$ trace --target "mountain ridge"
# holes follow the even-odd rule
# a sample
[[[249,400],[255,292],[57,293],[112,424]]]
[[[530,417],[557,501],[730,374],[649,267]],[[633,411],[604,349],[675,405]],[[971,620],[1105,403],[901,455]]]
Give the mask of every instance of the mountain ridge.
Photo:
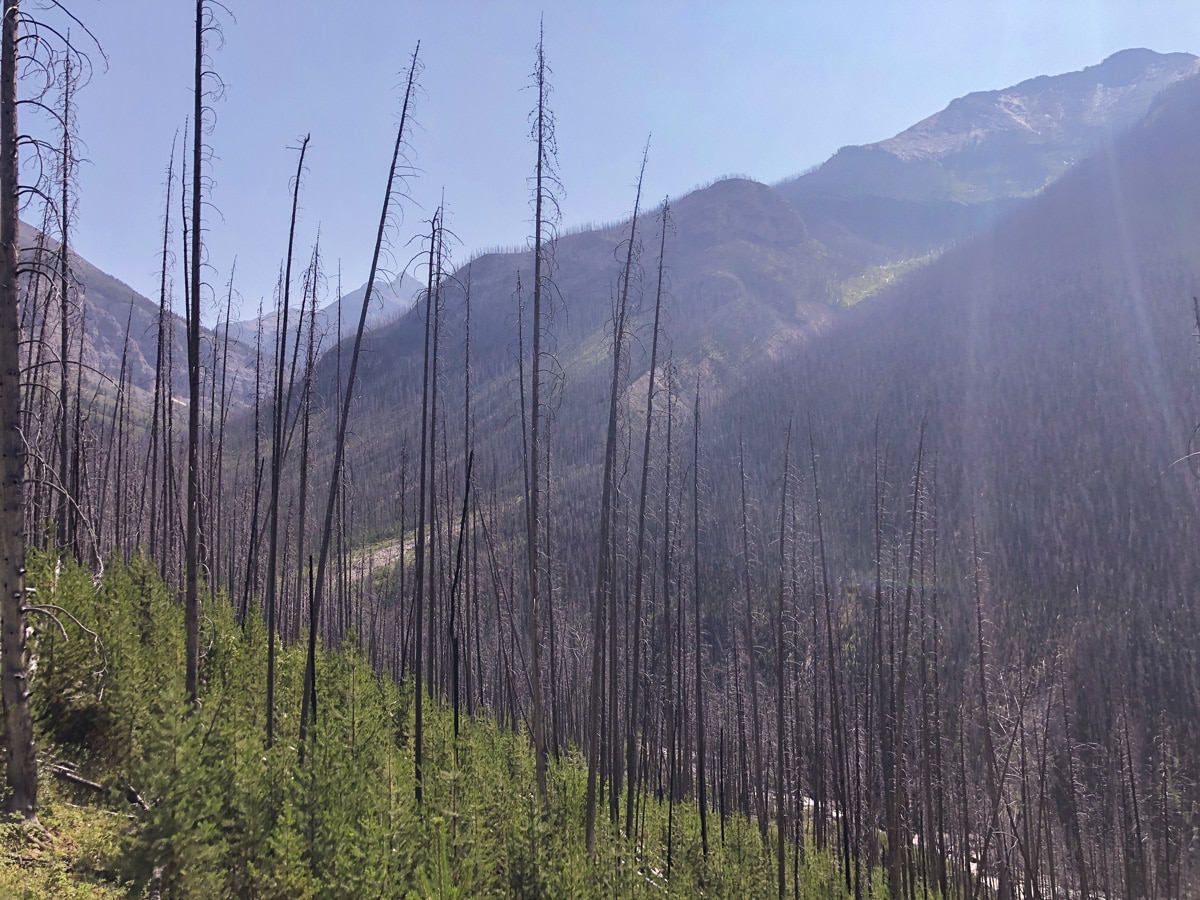
[[[1115,52],[1100,63],[1060,75],[1040,75],[1003,89],[973,92],[951,101],[944,110],[875,145],[901,159],[944,157],[985,139],[995,131],[1015,131],[1037,136],[1060,134],[1074,123],[1063,123],[1068,116],[1084,126],[1117,132],[1133,124],[1149,107],[1151,101],[1163,88],[1200,71],[1200,58],[1184,53],[1160,54],[1139,47]]]
[[[800,213],[820,241],[854,259],[867,263],[890,262],[946,246],[990,224],[1061,176],[1076,161],[1146,114],[1161,91],[1200,72],[1200,59],[1187,53],[1163,54],[1137,48],[1115,53],[1099,64],[1065,74],[1036,76],[1011,87],[967,94],[891,138],[871,144],[840,148],[826,163],[774,186]]]

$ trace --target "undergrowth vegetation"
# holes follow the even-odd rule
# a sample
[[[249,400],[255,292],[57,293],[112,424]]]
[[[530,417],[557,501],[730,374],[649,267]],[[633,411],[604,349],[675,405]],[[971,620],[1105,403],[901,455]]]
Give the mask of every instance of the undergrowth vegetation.
[[[7,824],[0,829],[0,891],[6,898],[147,896],[157,868],[164,897],[199,898],[411,897],[775,896],[775,866],[755,827],[737,815],[716,826],[707,859],[701,852],[698,809],[649,795],[639,810],[639,842],[631,846],[601,819],[594,859],[584,849],[585,762],[572,750],[551,765],[547,807],[537,801],[534,758],[526,732],[504,729],[488,718],[463,718],[456,738],[452,711],[438,701],[427,705],[423,803],[415,802],[412,687],[377,676],[353,642],[317,653],[317,724],[302,748],[298,728],[304,661],[303,646],[281,648],[278,659],[276,743],[264,745],[266,629],[256,616],[238,624],[230,604],[220,597],[205,604],[203,618],[202,705],[185,704],[183,610],[148,559],[109,563],[102,578],[49,555],[33,554],[28,571],[39,605],[56,614],[36,621],[34,692],[42,758],[43,801],[38,826]],[[803,855],[789,851],[789,883],[804,896],[840,896],[843,879],[828,855],[808,847]]]

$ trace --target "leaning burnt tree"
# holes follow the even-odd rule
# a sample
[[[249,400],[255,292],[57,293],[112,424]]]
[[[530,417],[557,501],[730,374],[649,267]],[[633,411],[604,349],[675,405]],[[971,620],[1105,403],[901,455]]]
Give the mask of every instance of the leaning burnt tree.
[[[284,428],[290,405],[291,383],[285,395],[284,380],[295,229],[301,181],[309,138],[307,133],[301,141],[293,187],[292,202],[285,267],[280,295],[279,325],[276,351],[276,377],[273,398],[270,501],[268,509],[268,553],[266,595],[268,638],[268,655],[266,681],[266,745],[269,749],[274,743],[275,637],[277,631],[278,595],[278,563],[280,486],[283,468]]]
[[[325,508],[310,617],[318,622],[323,603],[335,511],[341,482],[350,409],[352,405],[360,351],[389,217],[401,177],[399,173],[409,114],[419,68],[419,42],[412,55],[392,157],[388,173],[376,240],[351,354],[348,374],[341,399],[342,403],[336,436],[333,462]],[[304,693],[311,695],[316,684],[311,655],[304,679]],[[416,767],[418,800],[420,796],[420,762]],[[311,701],[305,701],[305,710],[311,708]]]
[[[645,162],[644,154],[638,181],[626,257],[620,275],[620,283],[612,318],[613,340],[612,370],[601,493],[597,570],[593,611],[592,658],[588,728],[588,773],[585,806],[586,845],[590,854],[594,849],[595,824],[599,774],[604,753],[611,777],[610,794],[610,817],[615,827],[618,819],[618,780],[621,763],[616,717],[616,618],[612,551],[618,444],[618,413],[620,401],[620,379],[625,369],[624,354],[627,338],[630,273],[635,261],[636,231]],[[607,722],[611,733],[601,740],[601,718],[605,647],[611,645],[608,694],[610,710]],[[606,610],[608,614],[608,632],[604,631]]]

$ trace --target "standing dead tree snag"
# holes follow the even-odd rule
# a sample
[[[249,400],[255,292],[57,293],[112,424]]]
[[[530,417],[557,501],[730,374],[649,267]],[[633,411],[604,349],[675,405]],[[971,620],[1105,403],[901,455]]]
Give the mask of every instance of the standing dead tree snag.
[[[201,385],[201,316],[202,220],[205,149],[204,141],[206,100],[221,92],[219,78],[215,88],[205,87],[218,77],[208,66],[208,36],[219,32],[219,26],[207,0],[196,0],[192,150],[190,247],[187,260],[189,283],[187,294],[188,436],[188,458],[185,530],[185,574],[186,691],[190,702],[196,703],[199,693],[199,630],[200,608],[199,588],[200,548],[200,454],[201,432],[200,416],[203,399]]]
[[[198,700],[199,623],[198,567],[199,563],[199,489],[200,337],[201,233],[203,132],[203,60],[206,10],[204,0],[197,0],[195,26],[193,162],[191,240],[188,302],[187,311],[187,343],[189,398],[188,403],[188,465],[185,558],[186,582],[185,615],[186,649],[186,689],[190,702]]]
[[[600,740],[600,725],[604,646],[611,642],[612,662],[610,669],[609,697],[611,713],[608,719],[612,747],[617,750],[616,693],[616,628],[614,580],[612,569],[612,533],[617,475],[619,387],[624,367],[623,359],[628,319],[628,294],[636,244],[636,229],[645,161],[645,155],[639,177],[626,258],[621,271],[621,282],[613,315],[613,357],[601,499],[597,573],[593,617],[593,655],[589,727],[588,779],[585,806],[587,849],[593,851],[597,789],[597,776],[602,750],[610,744]],[[611,758],[610,815],[615,826],[617,821],[617,803],[619,756],[615,751]],[[604,623],[606,609],[609,617],[607,643]]]
[[[436,281],[435,256],[441,218],[440,208],[430,222],[430,239],[425,302],[421,421],[421,441],[418,486],[419,491],[414,596],[415,631],[414,635],[415,715],[414,746],[415,756],[415,793],[418,804],[423,800],[423,681],[424,673],[422,660],[425,595],[427,524],[427,502],[431,493],[428,486],[430,363],[434,294]]]
[[[77,452],[80,435],[71,425],[70,339],[71,278],[69,233],[71,216],[70,188],[76,166],[72,146],[71,125],[73,120],[72,101],[73,77],[69,53],[65,58],[61,115],[60,178],[60,194],[58,198],[59,242],[57,257],[57,269],[59,304],[59,370],[58,479],[60,488],[56,524],[56,539],[60,547],[73,550],[78,558],[79,549],[76,540],[76,511],[80,495],[69,488],[79,479],[71,472],[72,462],[78,460]],[[76,407],[80,400],[75,397]]]
[[[701,643],[702,615],[700,565],[700,528],[699,481],[700,459],[699,455],[700,439],[700,379],[697,375],[695,395],[693,445],[693,561],[694,631],[695,694],[697,747],[696,758],[696,775],[703,855],[707,858],[709,848],[707,818],[707,804],[705,770],[705,745],[706,741]]]
[[[636,725],[639,708],[642,612],[648,482],[650,468],[653,409],[660,330],[666,235],[670,221],[669,202],[665,199],[661,211],[661,230],[656,293],[648,379],[646,414],[638,508],[634,585],[635,599],[633,615],[632,668],[629,690],[630,698],[627,731],[626,764],[627,773],[626,812],[626,837],[632,840],[634,820],[634,802],[637,777],[636,764]]]
[[[42,187],[22,188],[19,179],[19,146],[28,140],[37,148],[43,144],[18,133],[18,72],[36,71],[46,87],[62,76],[68,109],[76,65],[86,66],[87,60],[63,33],[21,13],[19,0],[4,0],[0,44],[0,630],[0,678],[5,718],[4,730],[9,810],[28,821],[36,820],[38,773],[29,696],[26,638],[27,614],[25,583],[25,439],[21,426],[20,278],[19,213],[23,191],[47,197]],[[63,179],[70,180],[70,135],[63,135]],[[52,5],[78,25],[78,20],[57,2]],[[67,111],[59,119],[69,125],[71,117]],[[59,61],[64,64],[61,76],[56,68]],[[47,109],[39,101],[34,108]]]
[[[283,465],[283,433],[290,405],[285,399],[284,378],[290,299],[290,287],[299,192],[309,136],[305,135],[301,142],[293,190],[287,252],[281,294],[276,359],[276,379],[273,402],[271,473],[271,491],[268,511],[269,519],[267,582],[266,587],[268,639],[266,690],[266,744],[268,748],[274,745],[275,636],[277,628],[278,582],[279,496]],[[286,396],[290,401],[291,388],[289,384]]]
[[[346,437],[362,341],[390,213],[400,177],[398,172],[405,140],[405,131],[418,73],[419,42],[412,54],[391,163],[389,168],[376,240],[354,340],[336,435],[333,465],[329,480],[329,490],[326,502],[311,610],[314,618],[319,618],[324,594],[334,516],[344,461]],[[314,681],[313,672],[308,671],[305,678],[306,690],[310,690]],[[420,799],[420,771],[418,762],[417,775],[417,795]]]
[[[18,210],[17,57],[20,16],[18,0],[5,0],[0,47],[0,466],[0,619],[3,629],[1,654],[8,786],[12,793],[8,808],[28,820],[36,819],[37,768],[26,672],[23,508],[24,452],[20,427],[20,371],[18,305]]]
[[[540,583],[541,490],[542,474],[540,463],[542,444],[542,348],[545,290],[550,276],[548,258],[553,225],[548,220],[558,211],[553,189],[557,182],[553,164],[556,148],[553,116],[548,107],[549,72],[544,53],[544,33],[540,27],[532,82],[538,97],[531,130],[536,146],[534,193],[533,286],[530,425],[528,458],[527,557],[529,592],[529,622],[532,722],[536,761],[536,773],[539,795],[544,801],[547,789],[547,758],[541,670],[540,637],[541,600]]]
[[[788,490],[790,475],[790,449],[793,423],[789,420],[787,429],[781,490],[779,539],[779,589],[776,612],[775,634],[776,640],[776,679],[777,691],[776,718],[776,765],[775,778],[777,847],[776,852],[778,895],[782,899],[786,890],[785,829],[786,814],[785,807],[784,743],[785,739],[785,660],[784,609],[787,592],[787,528]]]

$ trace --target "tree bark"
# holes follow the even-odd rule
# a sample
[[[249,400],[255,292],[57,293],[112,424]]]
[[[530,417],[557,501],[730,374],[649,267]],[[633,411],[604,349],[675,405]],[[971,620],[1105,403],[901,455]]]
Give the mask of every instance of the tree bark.
[[[694,604],[694,649],[697,750],[696,778],[698,787],[698,797],[703,855],[707,859],[709,846],[707,820],[707,805],[705,771],[705,737],[704,698],[701,647],[701,627],[702,623],[700,582],[699,513],[699,447],[700,425],[700,382],[698,376],[696,384],[694,415],[693,480],[693,548],[694,578],[693,582]]]
[[[0,462],[0,617],[4,634],[0,648],[6,728],[7,783],[11,792],[8,808],[28,821],[35,821],[38,774],[28,690],[24,569],[25,544],[23,526],[24,451],[20,429],[20,397],[18,243],[18,156],[16,68],[20,11],[18,0],[5,0],[0,47]]]
[[[267,513],[270,517],[266,593],[268,639],[266,685],[266,745],[269,749],[274,743],[275,644],[279,588],[278,582],[279,498],[284,452],[283,431],[290,402],[291,384],[286,395],[289,402],[285,404],[284,377],[290,297],[290,284],[299,191],[305,156],[309,140],[306,134],[301,144],[293,189],[293,199],[289,228],[288,246],[281,289],[275,364],[275,387],[273,399],[271,480],[270,503]]]
[[[191,213],[190,285],[187,314],[187,344],[189,393],[188,408],[188,463],[185,550],[186,593],[185,604],[186,664],[186,690],[190,704],[196,704],[199,694],[198,668],[199,664],[199,457],[201,388],[200,383],[200,301],[203,122],[203,56],[205,21],[205,0],[197,0],[195,26],[193,150]]]

